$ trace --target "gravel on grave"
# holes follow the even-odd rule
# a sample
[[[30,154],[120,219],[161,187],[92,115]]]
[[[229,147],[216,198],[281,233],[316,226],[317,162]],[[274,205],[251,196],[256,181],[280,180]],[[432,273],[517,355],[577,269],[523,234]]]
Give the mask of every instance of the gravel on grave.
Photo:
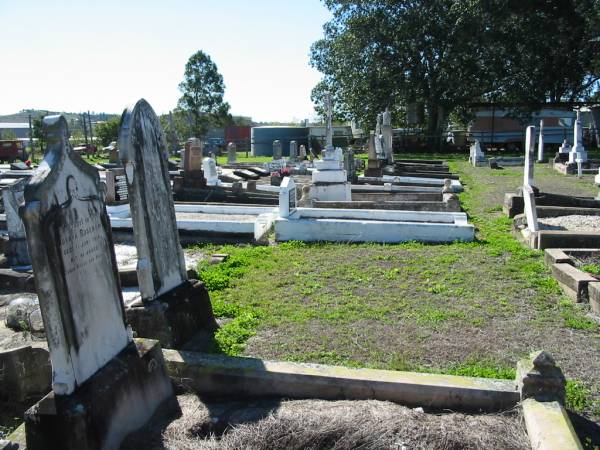
[[[529,449],[529,443],[522,417],[519,410],[496,414],[426,413],[420,408],[414,409],[383,401],[264,400],[248,402],[204,403],[194,393],[177,396],[181,414],[176,411],[177,406],[161,407],[149,425],[129,436],[121,449],[126,450],[143,449],[221,449],[225,450],[242,449],[262,450],[295,449],[441,449],[445,450],[472,449]]]
[[[600,216],[580,215],[568,215],[564,216],[547,218],[542,218],[538,219],[541,230],[556,230],[580,232],[596,232],[600,233]]]

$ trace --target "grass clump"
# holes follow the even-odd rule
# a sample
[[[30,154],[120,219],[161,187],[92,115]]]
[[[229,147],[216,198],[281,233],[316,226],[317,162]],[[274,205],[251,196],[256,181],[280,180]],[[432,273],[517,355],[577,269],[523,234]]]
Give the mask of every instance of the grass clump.
[[[586,264],[581,267],[581,270],[589,273],[593,275],[600,275],[600,265],[596,264]]]

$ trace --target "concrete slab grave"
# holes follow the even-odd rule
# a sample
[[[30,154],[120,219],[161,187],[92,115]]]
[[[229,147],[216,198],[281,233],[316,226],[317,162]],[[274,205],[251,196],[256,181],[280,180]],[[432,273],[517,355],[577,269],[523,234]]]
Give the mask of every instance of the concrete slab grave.
[[[25,188],[25,204],[20,210],[25,225],[52,367],[52,392],[25,413],[27,448],[32,450],[54,448],[79,449],[115,448],[128,433],[143,425],[163,401],[172,396],[172,388],[164,367],[160,346],[154,341],[145,342],[146,352],[151,358],[146,360],[132,339],[126,324],[110,227],[97,170],[86,164],[70,145],[67,123],[63,116],[47,116],[43,122],[47,136],[48,148],[44,159]]]
[[[217,329],[208,294],[202,283],[197,280],[188,280],[184,256],[180,245],[174,205],[172,197],[166,155],[166,143],[163,131],[156,115],[150,105],[143,99],[124,111],[119,132],[120,156],[126,171],[131,209],[131,216],[138,257],[137,268],[139,286],[142,300],[141,304],[129,304],[127,310],[127,319],[139,336],[147,338],[160,337],[161,344],[167,347],[176,347],[191,339],[192,335],[203,329],[213,332]]]

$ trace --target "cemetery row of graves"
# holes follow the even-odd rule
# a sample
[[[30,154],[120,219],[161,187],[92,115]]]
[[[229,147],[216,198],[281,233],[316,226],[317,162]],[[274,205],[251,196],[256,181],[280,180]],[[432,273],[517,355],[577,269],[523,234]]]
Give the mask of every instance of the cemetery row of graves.
[[[0,330],[4,448],[245,448],[281,448],[340,444],[374,446],[402,445],[432,448],[576,448],[600,446],[599,334],[600,240],[598,187],[593,183],[600,162],[582,149],[577,121],[567,157],[535,158],[535,127],[528,127],[523,167],[494,158],[490,165],[477,142],[470,155],[445,155],[445,159],[394,154],[390,112],[381,113],[368,142],[366,163],[350,149],[334,148],[329,101],[326,148],[314,159],[303,145],[274,141],[272,161],[238,161],[235,146],[230,144],[226,162],[204,153],[201,140],[188,139],[181,166],[167,159],[164,133],[151,106],[142,100],[126,110],[119,129],[118,162],[92,166],[71,149],[67,124],[61,115],[43,119],[49,148],[37,169],[2,168],[5,225],[1,310],[5,320]]]

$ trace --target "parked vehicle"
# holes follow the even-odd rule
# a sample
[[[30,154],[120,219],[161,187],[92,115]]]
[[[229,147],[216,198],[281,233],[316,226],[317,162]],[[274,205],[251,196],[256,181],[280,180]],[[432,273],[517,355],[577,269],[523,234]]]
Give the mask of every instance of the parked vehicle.
[[[17,140],[0,140],[0,161],[5,162],[14,162],[17,158],[24,162],[27,158],[26,150],[24,145],[21,141]]]

